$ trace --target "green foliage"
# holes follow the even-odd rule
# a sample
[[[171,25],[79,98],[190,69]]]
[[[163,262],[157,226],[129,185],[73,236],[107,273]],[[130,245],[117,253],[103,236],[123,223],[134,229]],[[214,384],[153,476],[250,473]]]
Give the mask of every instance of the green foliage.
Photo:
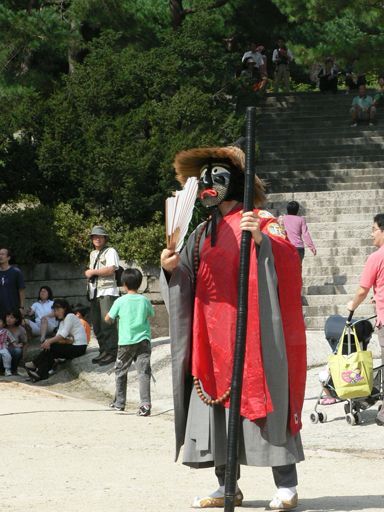
[[[162,216],[164,200],[176,186],[173,176],[172,163],[175,153],[181,149],[202,145],[229,144],[243,133],[245,105],[259,101],[256,94],[247,95],[233,76],[245,45],[257,36],[258,41],[270,46],[278,33],[287,31],[286,19],[270,0],[238,0],[210,10],[211,0],[185,0],[183,8],[193,8],[196,12],[186,15],[177,31],[172,29],[169,4],[161,0],[69,0],[59,2],[4,0],[0,7],[0,155],[0,201],[14,206],[0,213],[0,227],[3,238],[14,247],[19,262],[60,261],[86,262],[90,248],[88,232],[93,224],[104,224],[112,234],[111,241],[123,257],[141,264],[150,263],[157,264],[164,237]],[[233,53],[227,51],[224,40],[234,34],[241,46]],[[25,193],[34,197],[32,203],[25,201]]]
[[[127,261],[134,261],[140,265],[153,265],[158,266],[161,251],[165,245],[165,229],[161,212],[156,212],[152,220],[145,226],[141,226],[123,231],[120,226],[120,232],[116,231],[111,240],[111,243],[114,243],[114,247],[118,250],[119,256]]]
[[[335,57],[339,65],[343,66],[354,58],[358,58],[360,63],[366,69],[362,71],[382,72],[382,60],[381,56],[384,39],[384,13],[382,3],[366,0],[272,0],[288,16],[291,23],[290,37],[295,40],[296,46],[295,54],[300,62],[309,64],[330,55]]]

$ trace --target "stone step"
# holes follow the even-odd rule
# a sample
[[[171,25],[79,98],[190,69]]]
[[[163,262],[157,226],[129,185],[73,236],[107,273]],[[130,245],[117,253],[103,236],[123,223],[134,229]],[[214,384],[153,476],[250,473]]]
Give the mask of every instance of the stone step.
[[[335,256],[317,255],[313,258],[308,257],[312,255],[309,251],[308,254],[306,270],[310,267],[314,269],[319,266],[321,267],[325,267],[329,266],[332,267],[336,266],[341,269],[344,268],[348,269],[350,265],[355,266],[359,265],[363,266],[367,258],[367,256],[363,254],[354,255],[350,256]]]
[[[335,249],[339,248],[348,247],[367,250],[372,249],[372,238],[355,238],[331,239],[322,239],[318,238],[315,240],[315,244],[318,251],[321,249],[329,250],[335,248]]]
[[[314,105],[317,101],[324,105],[329,104],[339,104],[345,102],[351,102],[355,94],[346,94],[343,90],[334,95],[324,95],[318,91],[312,91],[310,92],[271,93],[267,93],[264,97],[261,105],[281,105],[304,104],[309,104]],[[375,88],[367,88],[367,94],[371,95],[375,92]]]
[[[381,137],[384,133],[384,126],[377,125],[370,127],[366,125],[362,125],[352,128],[347,124],[339,126],[329,126],[325,127],[313,125],[308,130],[308,126],[286,124],[282,127],[277,126],[272,124],[257,125],[256,132],[256,141],[260,143],[264,141],[283,142],[296,138],[302,138],[304,141],[308,137],[311,143],[317,139],[339,137]]]
[[[371,203],[365,204],[365,201],[369,201],[369,197],[356,200],[361,204],[355,204],[347,198],[346,199],[338,198],[334,200],[315,200],[311,201],[309,191],[307,200],[300,202],[300,207],[299,214],[308,215],[319,215],[324,216],[331,215],[335,215],[348,213],[356,217],[361,215],[365,217],[370,216],[376,212],[377,206]],[[286,206],[288,201],[284,201],[268,202],[266,206],[267,210],[272,212],[283,210],[285,214]]]
[[[367,137],[363,137],[356,133],[351,133],[349,137],[334,137],[330,135],[329,137],[319,139],[308,134],[303,145],[303,139],[299,137],[291,137],[290,140],[272,139],[261,137],[257,139],[257,141],[262,149],[263,150],[274,150],[282,152],[292,151],[292,152],[298,149],[301,151],[312,151],[314,145],[316,149],[323,148],[327,150],[339,147],[347,147],[351,149],[356,148],[364,148],[369,149],[369,147],[384,148],[384,136]]]
[[[303,306],[303,310],[305,318],[318,316],[326,318],[332,315],[339,314],[345,316],[348,314],[346,306],[348,299],[344,303],[341,299],[339,304],[335,304],[315,306]],[[371,304],[360,304],[358,311],[360,317],[366,317],[374,315],[374,306]]]
[[[332,275],[331,271],[321,275],[314,273],[311,275],[303,275],[303,286],[306,287],[316,286],[331,285],[353,285],[358,286],[361,274],[362,268],[360,271],[352,275],[348,275],[339,273]],[[305,257],[304,263],[306,259]]]
[[[365,179],[369,180],[370,182],[375,181],[379,183],[384,182],[384,172],[380,169],[372,168],[374,169],[330,169],[308,170],[291,168],[293,169],[280,170],[278,165],[276,166],[279,170],[268,171],[268,173],[264,173],[262,168],[260,167],[257,174],[260,178],[262,174],[267,174],[269,181],[274,180],[304,180],[315,180],[321,183],[326,181],[335,180],[335,182],[352,182],[350,183],[360,182],[364,183]]]
[[[371,162],[375,168],[376,167],[383,168],[383,155],[382,151],[368,152],[364,153],[360,152],[356,154],[349,154],[346,150],[343,155],[338,155],[330,154],[325,151],[318,152],[314,151],[312,156],[310,157],[303,155],[299,152],[295,152],[288,155],[281,153],[273,152],[265,153],[261,152],[256,162],[263,165],[266,161],[269,164],[283,163],[287,167],[294,165],[307,167],[309,164],[311,169],[318,166],[319,170],[323,165],[338,164],[337,168],[343,169],[343,163],[357,163],[365,164],[360,167],[363,168],[371,167]],[[349,168],[347,165],[345,168]]]
[[[324,308],[336,306],[341,306],[345,307],[348,301],[352,299],[356,290],[355,287],[351,293],[346,293],[334,295],[333,294],[325,295],[306,295],[303,299],[303,305],[307,308],[313,308],[315,307]],[[372,307],[370,300],[368,300],[359,306],[359,312],[361,307],[366,305]]]
[[[376,201],[383,202],[384,200],[384,189],[368,190],[362,187],[362,189],[349,192],[347,196],[344,192],[328,190],[330,191],[309,192],[287,193],[272,193],[268,195],[269,203],[273,203],[287,201],[295,200],[305,205],[307,200],[309,204],[316,203],[322,204],[325,202],[329,202],[332,200],[336,202],[341,201],[355,201],[364,198],[371,204]]]
[[[349,276],[360,276],[364,265],[364,260],[361,264],[344,266],[330,265],[323,266],[319,265],[313,266],[303,266],[302,273],[303,277],[310,276],[332,276],[332,280],[336,276],[343,276],[347,281]]]
[[[367,156],[369,161],[374,156],[380,157],[382,154],[384,145],[382,146],[378,144],[372,144],[368,146],[339,145],[327,146],[319,146],[311,147],[309,145],[293,148],[289,146],[281,148],[268,148],[262,147],[258,155],[258,160],[275,159],[281,160],[282,159],[292,160],[303,159],[310,160],[321,158],[329,158],[331,154],[334,157],[350,157],[359,158],[360,161],[364,161]]]
[[[317,251],[316,259],[318,257],[322,258],[325,257],[347,257],[358,256],[362,257],[366,259],[375,249],[371,241],[371,245],[363,246],[354,246],[322,247],[318,247],[316,241],[314,241]],[[307,254],[310,254],[309,250]]]
[[[377,212],[377,206],[353,206],[350,204],[343,209],[337,206],[330,206],[316,207],[312,208],[311,206],[307,207],[300,204],[300,208],[299,215],[303,215],[308,222],[315,222],[320,219],[326,219],[332,221],[355,219],[358,217],[361,220],[372,219]],[[278,207],[270,208],[265,208],[276,216],[286,213],[286,208],[287,202],[283,202]],[[330,218],[332,217],[337,217],[334,219]]]
[[[277,180],[270,180],[266,189],[267,194],[272,193],[276,193],[284,191],[289,192],[317,192],[329,190],[329,188],[339,191],[343,191],[347,193],[354,190],[359,190],[361,187],[361,183],[349,183],[345,182],[333,183],[331,181],[323,183],[317,181],[308,185],[306,181],[295,183],[287,179],[283,186],[282,183]],[[365,182],[366,189],[374,190],[379,186],[377,181]],[[259,177],[266,179],[263,175]]]
[[[371,232],[371,223],[367,223],[366,228],[350,229],[345,229],[341,226],[334,230],[328,229],[324,231],[321,227],[317,228],[313,228],[309,225],[309,230],[312,236],[317,242],[321,240],[325,240],[339,246],[344,242],[339,240],[343,240],[348,237],[353,240],[357,240],[361,239],[368,240]]]
[[[353,296],[357,289],[358,283],[352,284],[333,284],[317,285],[303,286],[302,290],[302,294],[308,299],[309,296],[315,296],[326,295],[335,296],[333,295]]]

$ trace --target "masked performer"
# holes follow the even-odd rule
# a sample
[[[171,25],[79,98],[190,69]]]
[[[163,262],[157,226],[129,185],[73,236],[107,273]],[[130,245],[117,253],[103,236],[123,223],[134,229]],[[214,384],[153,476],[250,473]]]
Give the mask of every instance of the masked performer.
[[[271,467],[277,491],[269,505],[272,510],[289,510],[296,507],[298,501],[296,463],[304,459],[300,434],[306,372],[306,345],[301,303],[301,266],[296,249],[286,238],[275,218],[265,210],[259,209],[265,200],[263,183],[255,177],[255,211],[242,213],[242,202],[244,190],[244,154],[239,148],[233,146],[221,148],[199,148],[178,153],[174,163],[177,179],[183,184],[190,175],[199,178],[199,199],[211,212],[210,221],[202,224],[192,233],[180,255],[169,249],[164,249],[161,256],[162,273],[161,278],[162,293],[170,315],[171,346],[176,438],[176,460],[184,443],[183,463],[194,468],[214,467],[219,489],[204,497],[195,497],[192,507],[197,508],[223,507],[226,454],[226,422],[230,400],[230,388],[236,330],[239,260],[241,232],[248,229],[252,235],[249,283],[248,311],[238,460],[239,464]],[[243,496],[238,486],[234,504],[241,505]]]

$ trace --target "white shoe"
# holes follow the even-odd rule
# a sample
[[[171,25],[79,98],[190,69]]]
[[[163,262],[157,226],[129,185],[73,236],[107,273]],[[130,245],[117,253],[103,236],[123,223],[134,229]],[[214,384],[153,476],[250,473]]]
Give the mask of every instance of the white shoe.
[[[349,126],[352,127],[357,127],[357,123],[353,123]]]
[[[283,511],[287,510],[291,510],[297,507],[298,505],[298,495],[296,492],[291,499],[281,499],[277,493],[275,496],[269,504],[269,509],[272,510]]]
[[[4,375],[5,377],[9,377],[12,376],[12,373],[10,369],[5,369]]]
[[[374,123],[370,122],[369,125],[371,127],[375,126],[374,125]]]

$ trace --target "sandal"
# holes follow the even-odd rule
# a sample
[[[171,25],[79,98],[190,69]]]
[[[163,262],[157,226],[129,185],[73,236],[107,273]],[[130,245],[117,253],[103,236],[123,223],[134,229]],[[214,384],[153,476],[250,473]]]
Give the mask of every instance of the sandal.
[[[217,491],[210,495],[202,498],[196,496],[192,504],[192,508],[223,508],[224,506],[225,498],[223,492]],[[243,496],[242,491],[238,490],[235,495],[234,504],[237,507],[242,505],[243,500]]]

